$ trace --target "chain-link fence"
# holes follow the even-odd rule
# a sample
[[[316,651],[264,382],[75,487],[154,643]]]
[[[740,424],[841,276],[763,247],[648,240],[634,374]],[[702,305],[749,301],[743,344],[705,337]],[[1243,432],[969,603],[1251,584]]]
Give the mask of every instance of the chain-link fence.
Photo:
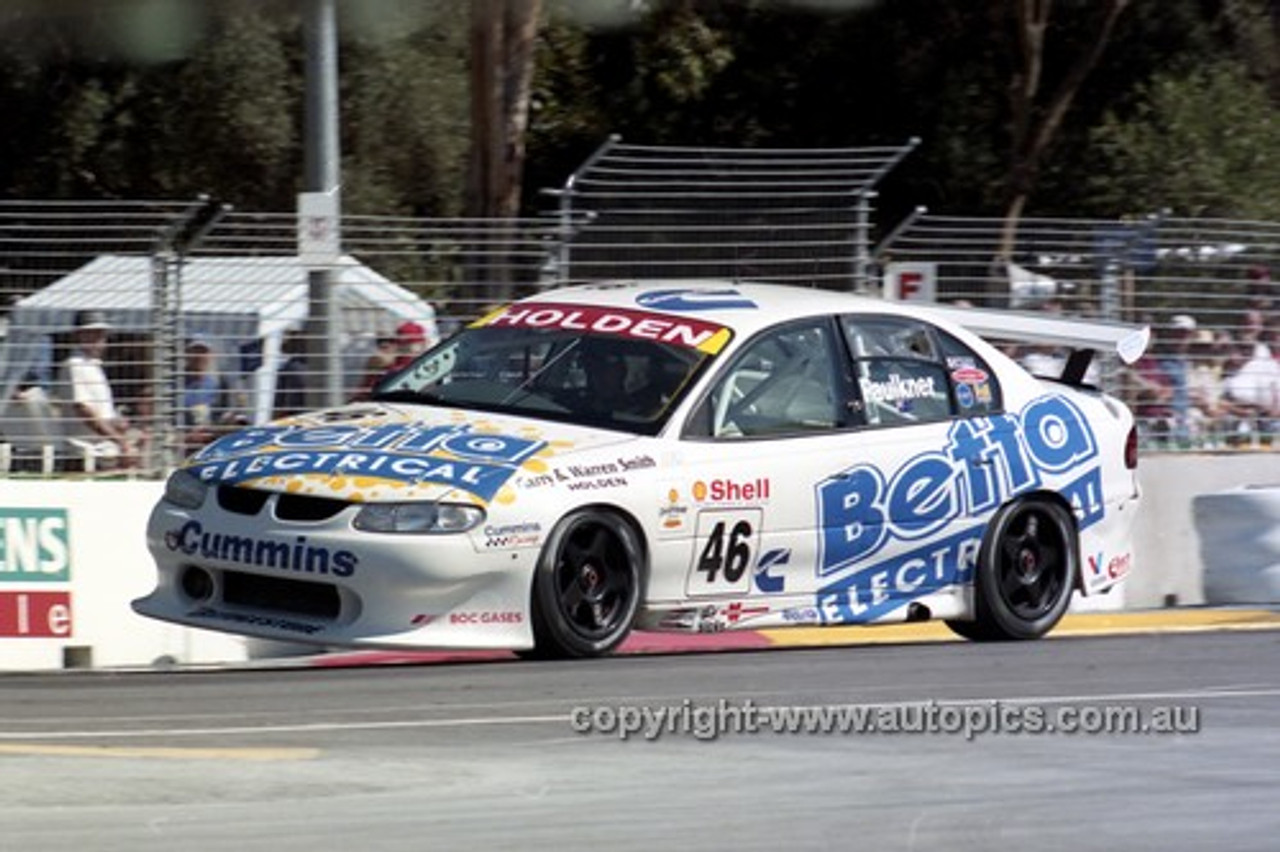
[[[1276,314],[1278,291],[1273,276],[1280,272],[1280,223],[1192,219],[1158,216],[1131,221],[1027,218],[1019,223],[1013,255],[1001,258],[1003,220],[921,214],[904,223],[876,248],[877,260],[884,266],[886,287],[894,288],[900,270],[909,270],[938,300],[1016,309],[1060,311],[1064,314],[1151,325],[1155,334],[1150,356],[1131,369],[1109,368],[1102,381],[1135,408],[1147,446],[1164,449],[1212,449],[1234,447],[1269,447],[1280,420],[1279,326]],[[1023,353],[1032,362],[1040,353]]]
[[[300,257],[300,216],[237,211],[207,200],[191,202],[0,202],[0,298],[3,302],[3,344],[0,348],[0,468],[12,473],[128,472],[132,475],[157,475],[219,433],[314,406],[353,398],[384,372],[482,312],[492,302],[539,288],[546,276],[558,226],[550,220],[493,221],[352,217],[342,220],[341,253],[322,262]],[[320,298],[328,303],[329,324],[316,325],[312,311]]]

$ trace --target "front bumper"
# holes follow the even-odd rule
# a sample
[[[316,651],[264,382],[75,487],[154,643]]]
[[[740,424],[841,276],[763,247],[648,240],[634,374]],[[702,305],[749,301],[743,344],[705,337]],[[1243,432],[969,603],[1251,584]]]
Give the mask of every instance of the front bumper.
[[[334,505],[332,515],[301,520],[280,520],[275,507],[281,495],[271,495],[251,512],[240,506],[228,511],[212,493],[199,510],[184,510],[162,500],[153,510],[148,524],[147,545],[157,567],[157,585],[151,593],[132,602],[134,610],[143,615],[179,624],[256,637],[337,647],[520,649],[533,647],[529,605],[538,548],[486,549],[469,534],[426,535],[365,533],[351,527],[358,505]]]

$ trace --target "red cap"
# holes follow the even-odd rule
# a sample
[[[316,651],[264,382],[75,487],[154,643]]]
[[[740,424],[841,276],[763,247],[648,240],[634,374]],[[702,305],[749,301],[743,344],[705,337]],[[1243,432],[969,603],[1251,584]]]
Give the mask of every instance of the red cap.
[[[406,321],[398,326],[396,330],[396,336],[399,342],[404,343],[423,343],[427,340],[424,328],[416,322]]]

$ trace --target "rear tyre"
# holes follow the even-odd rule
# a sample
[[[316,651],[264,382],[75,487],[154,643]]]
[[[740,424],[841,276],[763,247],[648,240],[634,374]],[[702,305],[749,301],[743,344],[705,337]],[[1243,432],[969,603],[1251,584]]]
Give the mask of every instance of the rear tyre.
[[[1067,609],[1079,572],[1079,554],[1074,519],[1067,509],[1055,502],[1029,498],[1004,507],[992,521],[980,551],[974,581],[975,621],[947,621],[948,626],[960,636],[977,641],[1000,641],[1034,639],[1043,636],[1057,624]]]
[[[539,659],[595,657],[607,654],[625,639],[631,629],[637,611],[641,589],[641,547],[634,529],[617,515],[603,510],[583,509],[568,515],[556,526],[545,545],[536,570],[532,595],[532,622],[536,647],[520,656]]]

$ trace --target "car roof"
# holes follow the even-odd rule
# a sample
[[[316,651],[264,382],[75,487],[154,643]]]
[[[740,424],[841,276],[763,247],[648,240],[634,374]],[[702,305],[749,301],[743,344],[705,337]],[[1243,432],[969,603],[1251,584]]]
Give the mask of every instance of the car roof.
[[[917,318],[947,330],[969,343],[993,348],[988,338],[1116,352],[1123,362],[1132,364],[1150,344],[1150,328],[1093,319],[1066,318],[1051,315],[887,300],[882,298],[797,285],[708,279],[611,280],[549,290],[522,301],[650,311],[716,323],[732,330],[740,338],[787,320],[823,315],[863,313]]]
[[[743,336],[782,321],[818,315],[867,312],[922,316],[928,313],[917,306],[911,308],[878,298],[796,285],[720,280],[693,279],[689,280],[616,280],[547,290],[521,301],[535,303],[553,303],[650,311],[700,319],[723,325]]]

